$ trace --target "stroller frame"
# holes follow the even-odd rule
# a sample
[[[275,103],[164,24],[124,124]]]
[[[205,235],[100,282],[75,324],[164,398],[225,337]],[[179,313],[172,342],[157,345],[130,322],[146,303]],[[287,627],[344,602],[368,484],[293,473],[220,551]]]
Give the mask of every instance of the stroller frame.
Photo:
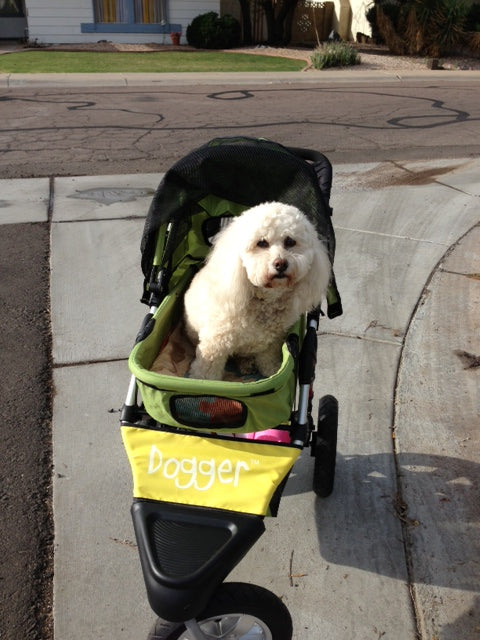
[[[227,424],[208,428],[204,425],[183,424],[168,415],[166,421],[138,399],[139,391],[151,387],[149,376],[142,382],[137,359],[130,357],[131,378],[121,416],[122,433],[134,476],[134,500],[131,511],[150,606],[159,617],[149,636],[149,640],[208,640],[222,635],[209,635],[211,625],[234,625],[241,612],[251,611],[257,627],[267,629],[263,637],[275,640],[291,640],[291,617],[284,604],[271,593],[256,586],[224,583],[226,577],[264,532],[264,515],[276,515],[283,489],[294,461],[300,450],[308,446],[314,459],[313,488],[317,495],[325,498],[333,489],[339,403],[330,395],[320,398],[317,423],[312,418],[313,383],[315,376],[318,328],[321,311],[319,307],[309,313],[288,348],[295,361],[294,376],[297,399],[286,422],[265,424],[264,429],[288,430],[290,442],[285,444],[262,435],[262,428],[241,425],[237,430]],[[230,502],[213,497],[199,502],[177,491],[173,496],[165,492],[165,483],[157,488],[139,468],[146,465],[146,444],[154,451],[159,438],[175,447],[193,444],[193,451],[206,445],[210,462],[215,460],[211,445],[223,451],[235,450],[261,456],[291,457],[277,474],[274,458],[275,486],[267,489],[261,506]],[[204,175],[191,186],[191,170],[182,173],[184,166],[181,160],[166,175],[158,189],[149,212],[142,241],[142,267],[145,277],[143,299],[150,307],[137,337],[137,346],[148,340],[176,281],[176,268],[188,282],[185,270],[176,260],[175,253],[185,228],[181,221],[179,231],[171,227],[176,205],[185,213],[193,206],[185,197],[185,190],[192,188],[198,201],[204,188]],[[335,248],[329,201],[332,172],[330,163],[324,155],[310,150],[283,147],[269,141],[246,138],[216,139],[192,153],[194,160],[209,165],[226,161],[225,151],[252,151],[261,159],[292,161],[295,169],[307,174],[308,190],[306,205],[317,209],[316,227],[328,248],[332,262]],[[167,460],[172,471],[163,473],[169,479],[188,468],[190,475],[180,488],[195,486],[194,476],[201,464],[196,457],[179,462],[174,456]],[[268,190],[259,200],[259,190],[265,190],[261,179],[251,201],[241,201],[245,208],[269,199],[294,202],[298,194],[287,186],[277,197]],[[209,484],[213,484],[213,475],[226,483],[233,483],[231,460],[209,465],[203,460],[204,480],[208,469]],[[341,314],[341,303],[333,276],[327,300],[329,318]],[[245,595],[246,603],[233,610],[221,598],[231,590]],[[264,607],[275,607],[274,622],[262,623],[262,608],[256,602],[264,602]],[[229,196],[214,178],[213,194],[220,198]],[[230,637],[238,639],[251,636],[237,634],[233,626]],[[235,435],[254,431],[254,440]],[[213,601],[223,603],[217,613]],[[159,381],[158,393],[165,393]],[[238,202],[237,193],[232,202]]]

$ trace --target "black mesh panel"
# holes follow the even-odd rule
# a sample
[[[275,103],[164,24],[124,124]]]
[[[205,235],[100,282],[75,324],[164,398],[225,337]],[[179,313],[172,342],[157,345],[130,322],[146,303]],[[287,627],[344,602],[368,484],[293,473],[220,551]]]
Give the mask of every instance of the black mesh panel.
[[[156,563],[161,572],[172,577],[181,577],[190,575],[199,569],[207,562],[227,543],[231,536],[230,529],[197,524],[185,523],[160,519],[154,519],[150,522],[149,534]]]
[[[242,426],[245,422],[247,415],[247,408],[241,401],[214,396],[173,396],[170,402],[170,411],[175,420],[187,426],[202,428],[212,428],[225,427],[236,428]]]

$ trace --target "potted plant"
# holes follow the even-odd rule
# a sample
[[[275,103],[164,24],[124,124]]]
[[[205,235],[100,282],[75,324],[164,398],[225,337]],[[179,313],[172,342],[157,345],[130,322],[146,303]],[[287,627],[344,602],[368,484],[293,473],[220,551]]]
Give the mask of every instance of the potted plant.
[[[169,34],[173,45],[178,46],[180,43],[181,32],[173,32]]]

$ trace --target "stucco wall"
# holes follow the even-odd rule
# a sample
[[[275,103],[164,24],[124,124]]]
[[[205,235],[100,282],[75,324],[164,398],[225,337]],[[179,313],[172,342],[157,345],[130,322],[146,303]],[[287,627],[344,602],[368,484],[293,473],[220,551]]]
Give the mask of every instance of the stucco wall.
[[[62,43],[83,43],[96,42],[103,40],[120,43],[140,43],[157,42],[171,44],[169,33],[103,33],[99,32],[89,33],[82,33],[81,23],[93,23],[93,0],[25,0],[28,14],[28,23],[29,39],[41,43],[57,44]],[[208,11],[220,11],[220,0],[168,0],[168,17],[170,23],[181,26],[182,36],[182,41],[185,41],[185,33],[187,27],[195,16]]]
[[[371,32],[370,25],[366,19],[365,14],[369,7],[373,5],[373,0],[333,0],[335,6],[333,27],[344,40],[355,41],[357,32],[371,36]]]

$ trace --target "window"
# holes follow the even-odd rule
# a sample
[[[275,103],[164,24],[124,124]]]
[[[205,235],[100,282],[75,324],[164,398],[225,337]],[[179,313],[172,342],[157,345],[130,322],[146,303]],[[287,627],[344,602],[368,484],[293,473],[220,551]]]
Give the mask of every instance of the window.
[[[166,24],[166,0],[94,0],[94,18],[96,23],[126,23],[133,22],[139,24],[152,24],[157,23]]]
[[[125,1],[123,0],[94,0],[94,19],[96,23],[111,23],[126,22]]]
[[[174,31],[181,31],[181,25],[168,23],[167,6],[167,0],[93,0],[94,23],[81,23],[81,29],[83,33],[168,33]]]
[[[166,24],[166,9],[164,0],[134,0],[134,6],[135,22],[147,24],[156,23]]]
[[[24,17],[24,12],[21,0],[0,0],[0,17],[11,17],[15,18],[20,17]]]

